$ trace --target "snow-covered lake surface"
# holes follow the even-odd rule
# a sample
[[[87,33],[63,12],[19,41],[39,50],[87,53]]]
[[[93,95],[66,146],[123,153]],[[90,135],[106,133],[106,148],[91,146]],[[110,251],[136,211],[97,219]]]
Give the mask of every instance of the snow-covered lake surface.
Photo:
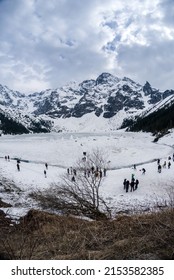
[[[51,183],[58,183],[61,179],[61,175],[65,173],[68,167],[72,166],[79,158],[83,157],[83,152],[89,153],[98,147],[106,157],[109,164],[109,169],[103,183],[101,190],[102,195],[116,212],[133,209],[137,210],[150,208],[157,204],[164,203],[165,200],[171,200],[172,187],[174,190],[174,164],[173,160],[174,146],[174,133],[172,132],[164,137],[157,143],[153,143],[153,137],[147,133],[137,133],[119,131],[111,133],[60,133],[42,134],[20,135],[13,136],[9,135],[0,137],[0,176],[9,180],[19,187],[22,192],[6,193],[0,184],[0,197],[3,201],[8,202],[14,206],[10,208],[1,208],[10,215],[19,216],[24,215],[30,208],[35,207],[35,203],[27,195],[35,189],[44,189],[49,187]],[[123,182],[124,178],[131,180],[132,173],[140,181],[137,191],[126,193],[123,187]],[[168,156],[171,156],[171,169],[163,168],[160,175],[157,171],[157,164],[156,159],[160,158],[162,165],[165,160],[168,164]],[[15,158],[19,158],[22,160],[20,164],[20,172],[17,171]],[[44,177],[45,162],[48,162],[47,178]],[[146,168],[146,174],[142,175],[142,168]],[[135,163],[137,166],[136,170],[132,169]],[[10,161],[4,159],[9,155]]]

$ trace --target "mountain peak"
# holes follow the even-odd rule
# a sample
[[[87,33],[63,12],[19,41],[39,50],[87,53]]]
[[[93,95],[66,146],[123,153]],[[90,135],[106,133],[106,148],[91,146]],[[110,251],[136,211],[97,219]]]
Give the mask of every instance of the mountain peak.
[[[174,94],[174,91],[159,92],[159,90],[152,88],[149,82],[146,82],[144,86],[137,83],[129,78],[125,77],[121,79],[109,73],[104,72],[95,79],[91,79],[85,80],[80,83],[72,82],[58,88],[44,90],[39,93],[36,92],[25,96],[0,85],[0,109],[9,113],[9,116],[12,116],[15,121],[20,122],[30,131],[36,132],[36,124],[33,126],[34,120],[40,125],[38,130],[43,131],[42,128],[47,131],[49,131],[55,128],[56,130],[56,123],[60,123],[60,119],[64,119],[73,117],[78,118],[90,118],[95,115],[100,118],[107,119],[114,117],[114,121],[118,125],[114,125],[114,129],[119,128],[124,118],[129,118],[139,114],[143,110],[169,96]],[[39,118],[41,117],[46,120],[50,120],[51,124],[44,122]],[[3,121],[4,113],[1,113],[0,120]],[[9,121],[6,117],[5,125]],[[27,119],[27,115],[32,117]]]
[[[101,84],[116,83],[117,83],[121,80],[117,77],[116,77],[109,73],[105,72],[101,74],[101,76],[100,74],[96,80],[96,85]]]
[[[149,82],[147,80],[144,86],[143,85],[143,90],[145,94],[145,96],[152,94],[153,90],[152,92],[152,88]]]

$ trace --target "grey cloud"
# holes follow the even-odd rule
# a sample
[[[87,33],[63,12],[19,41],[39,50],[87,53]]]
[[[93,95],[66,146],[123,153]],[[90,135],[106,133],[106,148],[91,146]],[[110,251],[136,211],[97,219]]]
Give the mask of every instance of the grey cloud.
[[[131,47],[127,46],[122,47],[119,53],[118,57],[119,63],[124,71],[126,75],[131,75],[135,79],[141,83],[145,83],[146,79],[150,82],[152,86],[162,90],[170,89],[172,84],[171,83],[172,77],[174,74],[174,69],[171,60],[174,61],[174,54],[168,55],[174,47],[174,42],[167,45],[161,42],[160,44],[148,47],[149,46],[141,46],[135,45]]]
[[[161,0],[159,4],[159,9],[160,9],[163,16],[163,21],[168,24],[170,25],[168,26],[174,27],[174,5],[173,0]]]
[[[104,0],[90,0],[86,1],[76,0],[53,0],[49,1],[41,0],[33,0],[27,1],[15,0],[5,0],[0,2],[0,22],[1,30],[0,53],[0,61],[1,65],[0,72],[0,83],[5,84],[12,88],[25,90],[25,85],[28,84],[27,90],[33,90],[37,86],[39,91],[45,87],[57,87],[73,80],[80,82],[84,79],[94,78],[102,72],[108,71],[118,76],[122,74],[131,78],[135,78],[136,82],[143,82],[148,79],[152,86],[165,88],[174,87],[172,62],[173,54],[169,51],[174,48],[173,40],[169,40],[165,34],[165,26],[172,30],[173,26],[172,19],[173,12],[171,8],[171,1],[155,1],[154,9],[148,8],[146,13],[144,13],[143,4],[151,5],[149,0],[136,1],[126,1],[117,0],[117,6],[114,0],[102,1]],[[157,12],[161,13],[164,17],[159,17]],[[169,12],[169,18],[166,17]],[[165,76],[165,82],[162,80]]]

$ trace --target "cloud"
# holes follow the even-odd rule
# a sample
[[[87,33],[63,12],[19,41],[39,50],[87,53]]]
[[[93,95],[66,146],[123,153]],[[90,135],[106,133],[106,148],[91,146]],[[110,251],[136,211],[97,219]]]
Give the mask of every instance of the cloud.
[[[95,78],[100,74],[107,71],[117,76],[127,76],[131,78],[135,78],[137,82],[143,82],[147,80],[154,86],[163,89],[174,88],[172,63],[173,55],[169,50],[173,48],[174,28],[172,20],[173,12],[171,8],[171,1],[149,0],[144,0],[140,1],[136,0],[131,1],[113,0],[90,0],[86,1],[76,0],[54,0],[50,1],[38,0],[23,1],[19,0],[4,0],[0,2],[0,20],[1,30],[0,53],[0,83],[5,84],[14,89],[20,90],[24,92],[31,91],[38,91],[47,88],[54,88],[73,80],[80,82],[85,79]]]

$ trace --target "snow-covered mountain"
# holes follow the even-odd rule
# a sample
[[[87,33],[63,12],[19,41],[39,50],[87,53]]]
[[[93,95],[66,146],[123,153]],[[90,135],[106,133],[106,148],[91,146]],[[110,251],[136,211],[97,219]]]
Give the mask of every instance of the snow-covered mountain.
[[[95,80],[86,80],[79,84],[75,82],[72,82],[62,87],[55,89],[48,89],[40,92],[36,92],[29,95],[25,95],[17,91],[14,91],[0,85],[0,109],[7,114],[15,117],[20,122],[26,126],[26,122],[29,129],[29,131],[34,131],[29,123],[35,120],[38,124],[42,121],[42,126],[49,131],[52,129],[57,130],[70,130],[70,126],[77,130],[85,129],[85,125],[90,131],[90,128],[94,129],[94,123],[99,126],[99,131],[101,123],[109,129],[118,129],[122,124],[123,120],[132,118],[141,114],[146,114],[155,108],[158,108],[158,104],[163,104],[163,100],[174,96],[174,90],[166,90],[164,93],[152,87],[147,81],[143,86],[126,77],[121,79],[108,73],[103,73]]]
[[[33,116],[27,115],[23,113],[19,110],[13,110],[9,108],[4,110],[3,110],[0,105],[0,133],[9,134],[19,134],[28,133],[26,134],[33,132],[37,133],[44,132],[42,133],[50,132],[52,127],[52,125],[51,121],[42,119],[41,117],[36,118]]]
[[[156,142],[160,138],[169,133],[170,129],[174,129],[174,95],[172,94],[159,102],[149,109],[144,111],[138,116],[131,120],[125,120],[122,126],[123,127],[127,127],[127,130],[132,131],[141,131],[152,132],[156,137]]]
[[[10,133],[14,134],[18,134],[36,132],[50,132],[51,130],[52,125],[51,121],[45,120],[40,117],[36,117],[25,110],[28,108],[28,98],[23,94],[17,91],[10,90],[8,87],[0,85],[0,131],[6,134]]]
[[[136,112],[137,110],[141,110],[161,100],[164,95],[157,90],[152,88],[148,82],[143,87],[130,79],[125,77],[120,79],[108,73],[103,73],[95,80],[86,80],[79,84],[75,83],[71,83],[63,87],[53,90],[48,90],[32,94],[28,96],[28,101],[30,113],[33,113],[37,115],[46,115],[53,118],[62,117],[64,118],[75,117],[79,118],[88,113],[94,112],[97,117],[101,116],[105,118],[110,118],[116,115],[121,110],[128,111],[130,110]]]

